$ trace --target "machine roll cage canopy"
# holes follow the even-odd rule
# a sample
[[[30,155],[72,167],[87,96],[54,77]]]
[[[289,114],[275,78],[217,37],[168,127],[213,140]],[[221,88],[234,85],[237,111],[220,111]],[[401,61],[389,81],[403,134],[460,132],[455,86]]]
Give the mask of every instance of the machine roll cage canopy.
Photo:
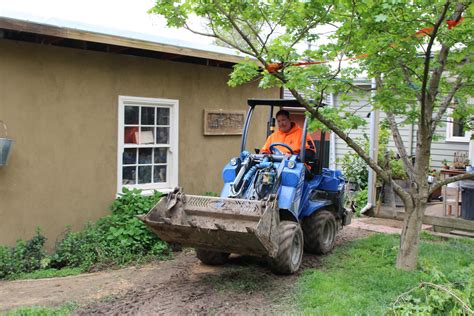
[[[269,115],[267,125],[267,138],[270,134],[270,126],[272,125],[273,117],[274,107],[282,107],[304,109],[304,108],[297,100],[291,99],[249,99],[248,101],[249,109],[247,113],[242,136],[241,148],[241,152],[245,150],[247,140],[248,130],[251,118],[254,110],[256,106],[266,106],[270,107]],[[305,116],[305,119],[303,129],[303,136],[301,141],[300,152],[299,157],[301,162],[305,163],[306,140],[307,134],[308,121],[308,117]],[[325,132],[321,132],[321,138],[320,147],[318,151],[320,161],[322,162],[323,157],[324,147]],[[327,105],[324,102],[323,106]],[[311,104],[315,102],[310,101]]]

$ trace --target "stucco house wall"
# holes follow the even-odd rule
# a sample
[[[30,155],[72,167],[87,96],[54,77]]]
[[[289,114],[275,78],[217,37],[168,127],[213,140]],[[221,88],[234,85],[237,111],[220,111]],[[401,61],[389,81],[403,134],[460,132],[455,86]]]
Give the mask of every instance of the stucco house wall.
[[[13,244],[17,238],[30,238],[34,233],[35,227],[41,227],[51,246],[68,225],[77,230],[86,222],[106,215],[108,206],[116,196],[118,184],[118,122],[119,96],[128,96],[179,100],[179,183],[188,193],[201,194],[207,191],[219,192],[221,184],[220,173],[225,163],[239,152],[240,136],[203,136],[203,109],[247,110],[246,98],[279,98],[278,89],[261,90],[255,84],[234,88],[227,87],[229,69],[132,56],[89,51],[27,43],[10,40],[0,40],[0,117],[8,126],[9,136],[15,141],[9,164],[0,168],[0,244]],[[261,129],[261,139],[249,139],[249,146],[260,147],[265,138],[265,114],[253,117],[263,122],[256,127]]]

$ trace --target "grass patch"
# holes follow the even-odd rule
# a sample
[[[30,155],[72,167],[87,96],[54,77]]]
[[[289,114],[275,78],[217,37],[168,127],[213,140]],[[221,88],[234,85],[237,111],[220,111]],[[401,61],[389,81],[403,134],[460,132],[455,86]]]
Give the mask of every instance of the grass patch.
[[[439,236],[437,236],[427,231],[423,230],[420,233],[420,237],[422,241],[431,241],[433,242],[446,241],[447,238]]]
[[[51,268],[49,269],[39,270],[28,273],[22,273],[15,275],[11,278],[10,279],[12,280],[35,279],[50,278],[70,276],[81,274],[84,271],[80,268],[69,268],[57,269]]]
[[[78,308],[79,304],[70,302],[72,303],[67,303],[55,308],[36,306],[28,307],[21,307],[10,311],[6,313],[6,316],[60,316],[67,315],[71,314],[74,310]]]
[[[259,273],[255,273],[255,271],[247,268],[239,268],[226,271],[218,275],[209,275],[205,277],[205,281],[212,285],[216,290],[221,291],[228,291],[238,293],[249,293],[258,292],[269,288],[270,282],[266,276],[263,276]]]
[[[429,277],[424,269],[429,268],[434,268],[444,274],[452,282],[466,282],[466,276],[458,272],[474,263],[474,241],[465,239],[453,239],[436,243],[422,241],[420,247],[419,266],[417,270],[408,272],[395,269],[395,263],[399,242],[399,236],[378,234],[363,239],[351,242],[336,248],[334,252],[323,260],[323,268],[306,272],[300,277],[297,287],[297,295],[299,306],[304,313],[323,315],[381,315],[386,313],[395,299],[402,293],[416,286],[422,281],[426,281]]]

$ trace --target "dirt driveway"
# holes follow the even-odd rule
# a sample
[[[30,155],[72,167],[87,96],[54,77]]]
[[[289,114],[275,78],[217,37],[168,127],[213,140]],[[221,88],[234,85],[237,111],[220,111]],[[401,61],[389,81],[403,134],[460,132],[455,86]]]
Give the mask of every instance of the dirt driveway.
[[[194,313],[219,314],[223,313],[238,314],[287,313],[295,310],[294,301],[291,295],[297,276],[275,276],[269,270],[264,261],[254,258],[237,256],[233,256],[228,264],[218,267],[203,266],[195,257],[193,251],[188,250],[176,255],[174,259],[149,265],[62,278],[0,282],[0,312],[23,306],[55,306],[70,302],[76,302],[82,306],[75,312],[80,315],[101,314],[187,314]],[[336,242],[339,244],[369,235],[368,231],[346,226],[339,234]],[[321,258],[313,255],[305,255],[300,273],[306,269],[319,267]]]

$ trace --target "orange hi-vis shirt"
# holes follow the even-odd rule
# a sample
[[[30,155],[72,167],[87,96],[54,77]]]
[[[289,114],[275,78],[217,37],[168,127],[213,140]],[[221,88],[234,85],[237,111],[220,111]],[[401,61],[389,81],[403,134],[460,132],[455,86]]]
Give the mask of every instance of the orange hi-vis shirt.
[[[279,130],[271,134],[267,139],[265,145],[261,148],[261,153],[270,153],[269,148],[271,144],[281,142],[279,143],[284,143],[288,145],[293,151],[297,155],[300,151],[301,144],[301,140],[303,133],[301,127],[297,124],[291,121],[292,128],[286,133]],[[289,153],[288,149],[281,146],[276,147],[283,153]],[[312,142],[312,140],[308,134],[307,136],[306,148],[309,149],[310,147],[308,141]]]

